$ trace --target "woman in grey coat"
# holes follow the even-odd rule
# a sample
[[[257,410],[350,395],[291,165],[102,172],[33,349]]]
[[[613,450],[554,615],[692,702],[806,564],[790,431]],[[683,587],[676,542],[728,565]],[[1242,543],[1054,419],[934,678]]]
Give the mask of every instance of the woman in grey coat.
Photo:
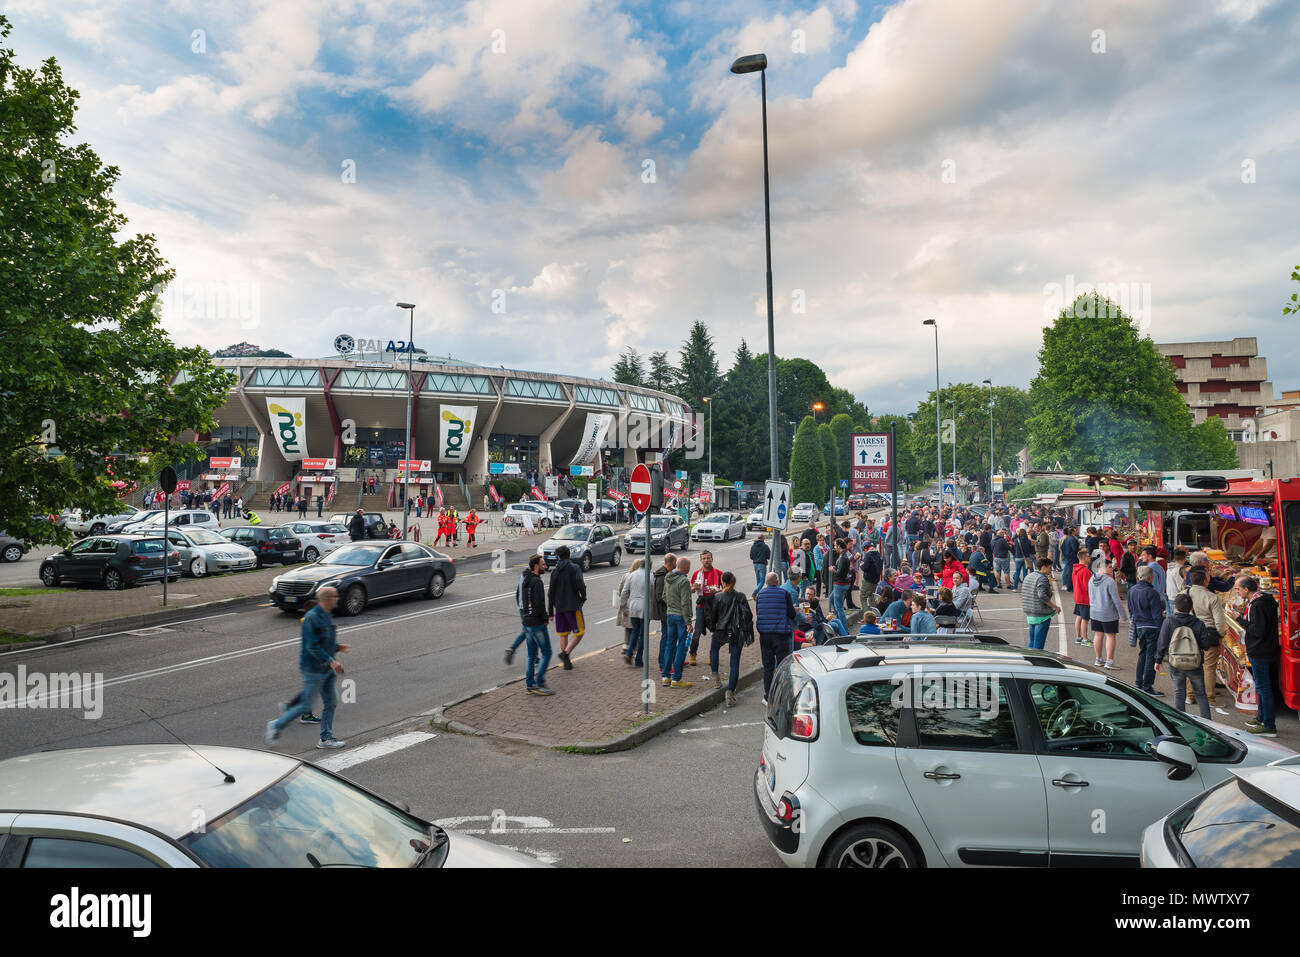
[[[644,566],[645,558],[636,558],[623,578],[619,590],[619,602],[618,623],[624,625],[626,638],[623,656],[627,664],[642,667],[644,663],[643,655],[648,631],[646,624],[646,598]]]

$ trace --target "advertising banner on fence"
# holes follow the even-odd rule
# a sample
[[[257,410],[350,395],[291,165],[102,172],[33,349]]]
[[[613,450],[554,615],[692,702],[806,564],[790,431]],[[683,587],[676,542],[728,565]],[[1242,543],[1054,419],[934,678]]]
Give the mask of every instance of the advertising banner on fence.
[[[229,494],[231,490],[229,483],[224,483],[217,488],[213,495],[213,500],[219,500]]]
[[[529,492],[534,499],[541,501],[546,501],[546,495],[535,485],[530,487]]]
[[[277,398],[268,397],[266,401],[270,418],[271,433],[281,454],[286,461],[297,462],[307,457],[305,425],[305,397]]]
[[[282,495],[286,493],[290,490],[291,486],[291,482],[286,482],[277,488],[275,494]]]
[[[852,465],[851,494],[861,494],[872,492],[891,492],[890,460],[890,432],[880,433],[855,433],[851,436]]]
[[[439,423],[439,461],[444,464],[463,464],[466,460],[472,436],[473,420],[477,416],[476,406],[455,406],[443,405],[440,410]]]
[[[571,465],[586,465],[594,462],[614,420],[614,416],[609,413],[587,413],[583,437],[571,461]]]

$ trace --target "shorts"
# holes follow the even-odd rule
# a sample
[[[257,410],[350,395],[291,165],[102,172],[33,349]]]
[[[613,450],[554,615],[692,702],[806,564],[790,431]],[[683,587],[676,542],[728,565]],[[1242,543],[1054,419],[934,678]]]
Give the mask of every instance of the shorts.
[[[1074,614],[1078,617],[1084,619],[1085,621],[1089,620],[1090,614],[1090,606],[1087,604],[1079,603],[1075,603],[1074,608]]]
[[[557,611],[555,615],[555,628],[557,635],[567,635],[572,634],[580,637],[585,634],[585,626],[581,610],[573,611]]]
[[[1000,558],[994,557],[994,570],[996,574],[1010,575],[1011,562],[1010,558]]]
[[[1110,635],[1118,635],[1118,621],[1109,621],[1105,622],[1094,620],[1090,620],[1091,627],[1094,632]]]

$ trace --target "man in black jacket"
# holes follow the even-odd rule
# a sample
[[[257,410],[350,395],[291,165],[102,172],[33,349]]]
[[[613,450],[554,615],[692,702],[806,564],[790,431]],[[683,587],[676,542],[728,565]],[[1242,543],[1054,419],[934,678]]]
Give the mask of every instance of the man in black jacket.
[[[659,623],[660,635],[664,635],[666,626],[667,610],[664,594],[664,584],[666,575],[675,569],[677,557],[674,553],[666,553],[663,564],[652,572],[652,610],[651,617]],[[649,631],[647,627],[644,637],[645,642],[649,640]],[[660,640],[660,652],[664,650],[665,642]],[[660,673],[663,669],[663,661],[660,657]]]
[[[358,509],[355,514],[349,521],[348,526],[348,530],[351,541],[355,542],[363,540],[366,536],[365,520],[362,510]]]
[[[1248,605],[1244,616],[1230,609],[1229,613],[1245,624],[1244,643],[1249,658],[1258,701],[1258,713],[1255,719],[1246,723],[1245,729],[1262,737],[1276,737],[1275,714],[1275,692],[1273,684],[1279,653],[1279,623],[1277,602],[1273,595],[1259,591],[1259,580],[1245,574],[1236,579],[1235,590],[1237,596]]]
[[[546,686],[545,677],[551,656],[551,648],[547,624],[549,620],[546,591],[540,576],[547,568],[543,556],[535,555],[530,558],[528,569],[521,578],[517,590],[517,600],[527,647],[528,664],[525,676],[527,693],[548,696],[555,692]]]
[[[548,597],[548,611],[555,620],[557,636],[560,640],[560,649],[557,656],[561,661],[565,670],[572,670],[571,653],[585,634],[585,624],[583,620],[582,609],[587,597],[585,582],[581,569],[570,560],[568,546],[560,546],[556,551],[557,563],[551,575]]]
[[[757,536],[755,541],[751,547],[749,554],[756,578],[756,586],[754,594],[762,587],[770,561],[771,555],[770,547],[766,544],[764,535],[761,531]]]

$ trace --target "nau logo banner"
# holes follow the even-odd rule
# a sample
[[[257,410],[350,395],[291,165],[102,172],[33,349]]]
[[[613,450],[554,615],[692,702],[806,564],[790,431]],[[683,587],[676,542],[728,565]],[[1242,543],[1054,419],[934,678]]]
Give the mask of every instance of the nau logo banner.
[[[267,398],[271,432],[285,461],[298,461],[304,459],[307,455],[305,429],[305,398]]]
[[[472,421],[476,414],[476,407],[468,406],[445,406],[441,407],[439,427],[439,461],[444,464],[463,464],[466,459],[472,432]]]
[[[571,461],[571,465],[584,465],[594,462],[613,422],[614,416],[608,413],[587,413],[583,437]]]

